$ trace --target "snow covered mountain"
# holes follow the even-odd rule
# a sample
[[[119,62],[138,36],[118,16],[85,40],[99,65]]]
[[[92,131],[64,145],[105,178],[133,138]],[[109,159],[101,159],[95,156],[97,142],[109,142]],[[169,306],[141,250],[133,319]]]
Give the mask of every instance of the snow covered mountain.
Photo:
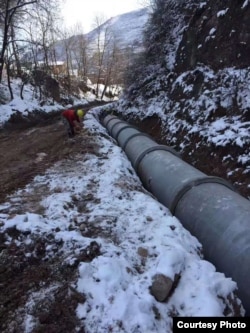
[[[98,38],[103,43],[107,43],[112,49],[113,45],[121,50],[130,49],[134,53],[140,52],[143,48],[143,31],[148,21],[151,10],[149,6],[141,9],[137,10],[113,17],[102,24],[98,27],[86,34],[80,35],[74,35],[66,39],[60,40],[55,43],[53,47],[53,62],[55,56],[57,62],[66,61],[69,50],[72,50],[71,59],[73,60],[75,56],[79,51],[75,51],[78,49],[78,45],[82,45],[83,41],[86,46],[88,55],[90,55],[97,50]],[[44,61],[44,55],[42,52],[37,55],[39,61]],[[26,53],[24,57],[26,60],[33,57],[31,53]]]
[[[58,61],[66,61],[67,54],[66,49],[66,44],[68,49],[72,49],[75,48],[82,43],[82,36],[85,41],[86,39],[87,51],[89,55],[97,50],[98,38],[103,44],[108,42],[108,44],[111,48],[114,46],[122,50],[129,49],[136,53],[140,52],[143,48],[143,30],[149,18],[150,12],[150,7],[147,7],[137,10],[113,17],[98,27],[86,34],[82,35],[76,35],[72,36],[66,40],[59,40],[54,46],[54,53]],[[40,56],[40,60],[44,59],[42,53]],[[74,51],[71,57],[74,58]]]
[[[99,27],[86,34],[87,39],[90,45],[94,46],[100,33],[103,37],[107,33],[112,37],[116,44],[120,49],[132,48],[136,51],[142,49],[143,39],[143,30],[148,20],[150,12],[150,7],[146,7],[141,9],[130,12],[117,16],[113,17],[104,23]]]

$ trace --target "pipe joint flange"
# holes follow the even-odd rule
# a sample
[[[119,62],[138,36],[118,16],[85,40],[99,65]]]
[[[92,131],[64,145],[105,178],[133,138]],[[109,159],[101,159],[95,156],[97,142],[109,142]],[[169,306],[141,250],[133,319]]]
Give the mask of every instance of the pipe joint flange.
[[[163,145],[156,145],[154,146],[149,148],[142,152],[136,159],[134,165],[135,170],[138,171],[138,167],[140,163],[145,156],[151,152],[158,150],[163,150],[169,152],[173,154],[179,158],[181,158],[179,153],[176,152],[173,148]]]
[[[206,177],[202,177],[191,181],[187,183],[179,190],[169,208],[169,209],[174,216],[175,212],[177,206],[179,202],[186,193],[191,189],[196,186],[207,183],[215,183],[220,184],[227,187],[228,188],[233,191],[236,191],[232,184],[225,180],[219,177],[207,176]]]
[[[120,120],[116,122],[111,126],[110,131],[110,132],[113,137],[113,129],[114,129],[116,125],[121,124],[128,124],[124,121]]]
[[[137,129],[132,125],[127,125],[123,127],[118,130],[116,134],[116,138],[115,139],[117,140],[120,133],[124,130],[130,128]]]
[[[147,137],[151,139],[152,141],[152,137],[147,134],[137,131],[139,132],[132,135],[126,140],[125,141],[122,147],[121,147],[125,152],[126,147],[130,140],[134,138],[134,137],[141,136]]]
[[[115,119],[119,119],[119,118],[113,115],[110,115],[106,116],[103,120],[103,124],[106,128],[108,124],[111,120]],[[109,119],[107,121],[106,123],[105,120],[108,116]]]

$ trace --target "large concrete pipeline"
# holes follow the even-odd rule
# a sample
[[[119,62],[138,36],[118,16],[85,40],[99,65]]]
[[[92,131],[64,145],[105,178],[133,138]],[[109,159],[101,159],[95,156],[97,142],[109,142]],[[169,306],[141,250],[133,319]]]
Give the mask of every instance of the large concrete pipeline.
[[[192,233],[201,243],[203,247],[205,258],[215,265],[218,271],[224,272],[227,277],[231,277],[238,284],[238,295],[242,302],[248,317],[250,313],[250,201],[238,194],[228,182],[220,178],[208,176],[182,160],[174,149],[166,146],[157,144],[150,136],[141,132],[133,126],[113,115],[108,115],[103,118],[102,122],[112,137],[117,141],[128,157],[145,187],[180,220],[184,227]]]

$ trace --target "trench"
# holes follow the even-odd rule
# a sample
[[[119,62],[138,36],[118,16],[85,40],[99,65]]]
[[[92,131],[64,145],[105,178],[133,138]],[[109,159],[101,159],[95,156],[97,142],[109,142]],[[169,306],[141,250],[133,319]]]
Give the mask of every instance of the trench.
[[[230,277],[237,283],[238,289],[237,293],[246,311],[246,316],[250,316],[250,276],[249,272],[250,262],[250,201],[239,194],[230,183],[223,179],[218,177],[209,176],[183,161],[179,155],[173,148],[156,143],[150,136],[140,131],[135,127],[113,115],[106,115],[100,120],[102,124],[119,145],[123,149],[146,189],[150,192],[177,217],[185,228],[200,241],[203,247],[205,258],[213,264],[219,272],[223,272],[225,276]]]

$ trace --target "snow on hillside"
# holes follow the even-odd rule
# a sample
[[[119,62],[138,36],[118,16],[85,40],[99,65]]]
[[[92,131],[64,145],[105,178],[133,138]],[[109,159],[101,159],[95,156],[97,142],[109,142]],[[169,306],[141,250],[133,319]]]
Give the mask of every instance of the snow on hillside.
[[[229,32],[233,23],[237,28],[239,23],[237,15],[233,16],[234,10],[238,9],[238,15],[244,14],[241,7],[232,1],[228,1],[231,7],[232,22],[227,22],[229,16],[223,16],[223,24],[216,18],[221,17],[223,4],[211,2],[202,2],[196,12],[190,8],[198,3],[193,0],[176,4],[172,1],[161,2],[162,9],[157,11],[157,15],[148,26],[146,33],[147,37],[145,51],[146,57],[152,59],[152,63],[145,67],[142,62],[141,68],[133,68],[137,80],[129,85],[116,107],[116,111],[129,119],[135,115],[140,121],[148,117],[158,117],[169,144],[173,146],[183,155],[194,156],[195,163],[197,163],[197,157],[202,156],[205,148],[213,160],[217,156],[218,168],[225,169],[225,177],[238,186],[244,184],[247,188],[245,195],[250,198],[249,194],[250,154],[250,123],[249,119],[250,101],[250,84],[249,61],[248,53],[242,49],[240,58],[236,57],[233,64],[221,62],[221,68],[213,65],[217,59],[233,57],[235,46],[234,40],[230,40],[230,52],[224,56],[224,49],[219,51],[222,35],[218,39],[214,47],[209,48],[207,39],[209,35],[211,40],[216,40],[216,34],[213,39],[209,34],[215,31],[227,26]],[[208,13],[213,9],[213,14],[216,19],[214,26],[206,26],[198,14],[202,8],[204,12],[206,5]],[[242,33],[237,33],[242,45],[247,44],[249,34],[246,26],[242,26]],[[192,20],[184,25],[187,16],[183,15],[189,11],[189,16]],[[201,45],[198,41],[207,47],[206,51],[202,51]],[[199,168],[206,164],[202,159]],[[210,173],[214,174],[214,170],[209,170]],[[133,82],[134,74],[130,76]],[[218,52],[214,52],[215,46]],[[230,161],[235,161],[234,165]],[[199,26],[203,27],[198,30]],[[196,35],[192,35],[196,31]]]
[[[100,28],[96,28],[84,35],[88,41],[88,48],[90,53],[97,49],[97,40],[100,33],[102,38],[105,38],[105,32],[108,32],[108,38],[112,35],[112,43],[109,44],[113,46],[113,39],[117,48],[123,49],[132,48],[133,52],[138,52],[142,50],[143,45],[143,36],[142,32],[148,20],[151,11],[150,7],[146,7],[141,9],[130,12],[113,17],[102,24]],[[58,61],[65,61],[66,59],[65,42],[69,41],[71,45],[78,43],[79,35],[74,35],[65,40],[60,40],[56,42],[54,46],[54,50],[56,57]],[[42,61],[44,57],[42,53],[37,58]]]
[[[114,37],[114,38],[117,43],[118,47],[122,49],[130,47],[140,50],[142,47],[142,41],[143,37],[142,33],[145,26],[148,20],[150,12],[150,6],[142,9],[137,10],[114,17],[105,22],[101,27],[101,32],[104,33],[106,29],[110,31]],[[98,34],[98,29],[94,29],[93,31],[89,32],[86,36],[91,43],[95,44]]]

